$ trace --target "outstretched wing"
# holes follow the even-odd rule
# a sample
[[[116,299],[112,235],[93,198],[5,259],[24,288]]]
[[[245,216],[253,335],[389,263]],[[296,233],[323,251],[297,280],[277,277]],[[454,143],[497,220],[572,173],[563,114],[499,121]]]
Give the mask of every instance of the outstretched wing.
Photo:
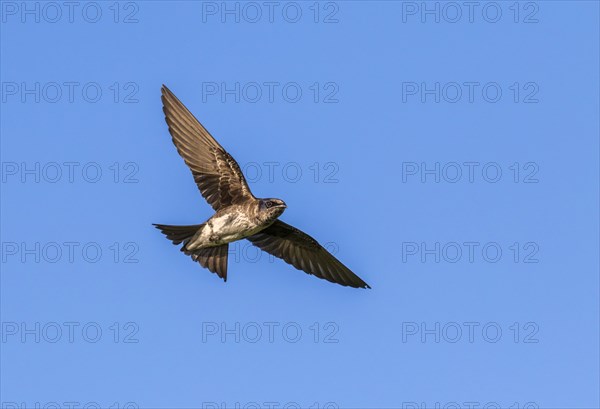
[[[191,170],[195,181],[202,195],[215,210],[250,199],[254,198],[237,163],[167,87],[163,85],[161,90],[162,94],[163,109],[172,139],[180,155]]]
[[[256,246],[270,254],[283,260],[298,269],[334,283],[357,288],[369,288],[371,287],[333,256],[313,238],[301,231],[281,221],[277,220],[269,227],[254,235],[247,238]]]

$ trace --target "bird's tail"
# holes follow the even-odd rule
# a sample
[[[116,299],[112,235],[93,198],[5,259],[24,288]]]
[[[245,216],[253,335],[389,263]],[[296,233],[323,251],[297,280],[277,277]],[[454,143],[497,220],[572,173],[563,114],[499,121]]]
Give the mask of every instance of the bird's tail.
[[[226,282],[227,278],[228,250],[228,244],[212,247],[194,249],[189,251],[186,246],[189,241],[205,224],[184,226],[178,226],[154,224],[164,235],[176,245],[183,243],[181,251],[190,256],[195,261],[199,262],[202,267],[208,268],[211,272],[215,273]]]
[[[169,225],[153,224],[156,228],[160,230],[170,240],[176,245],[185,242],[185,243],[195,235],[198,230],[202,228],[203,224],[198,225],[178,226]]]

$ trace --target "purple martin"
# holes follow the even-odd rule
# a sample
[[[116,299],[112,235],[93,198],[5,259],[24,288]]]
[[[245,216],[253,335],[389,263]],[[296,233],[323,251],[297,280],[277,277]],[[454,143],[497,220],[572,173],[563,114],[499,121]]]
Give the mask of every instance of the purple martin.
[[[215,214],[202,224],[181,226],[154,224],[175,245],[182,244],[181,251],[226,281],[227,277],[228,244],[245,238],[262,250],[307,273],[334,283],[357,288],[371,287],[332,255],[313,238],[296,228],[277,219],[287,207],[283,200],[274,198],[256,198],[252,193],[238,164],[168,88],[162,85],[163,110],[170,134],[178,152],[191,171],[195,182],[204,198],[215,209]]]

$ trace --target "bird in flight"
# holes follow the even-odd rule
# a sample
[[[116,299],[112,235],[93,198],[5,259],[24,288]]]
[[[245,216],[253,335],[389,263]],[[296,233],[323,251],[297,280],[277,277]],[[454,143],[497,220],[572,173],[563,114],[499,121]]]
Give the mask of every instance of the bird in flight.
[[[245,238],[262,250],[307,273],[334,283],[357,288],[371,288],[366,283],[331,254],[314,239],[300,230],[278,219],[287,207],[283,200],[274,198],[256,198],[252,193],[238,164],[168,88],[163,85],[161,89],[164,115],[174,144],[190,170],[202,195],[216,212],[203,224],[180,226],[153,224],[176,245],[183,243],[181,251],[226,281],[227,277],[228,244]]]

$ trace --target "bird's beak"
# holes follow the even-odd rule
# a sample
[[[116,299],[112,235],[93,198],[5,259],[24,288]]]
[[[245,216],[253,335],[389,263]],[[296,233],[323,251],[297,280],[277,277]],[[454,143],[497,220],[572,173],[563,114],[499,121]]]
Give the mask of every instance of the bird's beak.
[[[285,202],[283,202],[279,204],[276,206],[279,207],[286,209],[284,208],[287,208],[287,206]]]

